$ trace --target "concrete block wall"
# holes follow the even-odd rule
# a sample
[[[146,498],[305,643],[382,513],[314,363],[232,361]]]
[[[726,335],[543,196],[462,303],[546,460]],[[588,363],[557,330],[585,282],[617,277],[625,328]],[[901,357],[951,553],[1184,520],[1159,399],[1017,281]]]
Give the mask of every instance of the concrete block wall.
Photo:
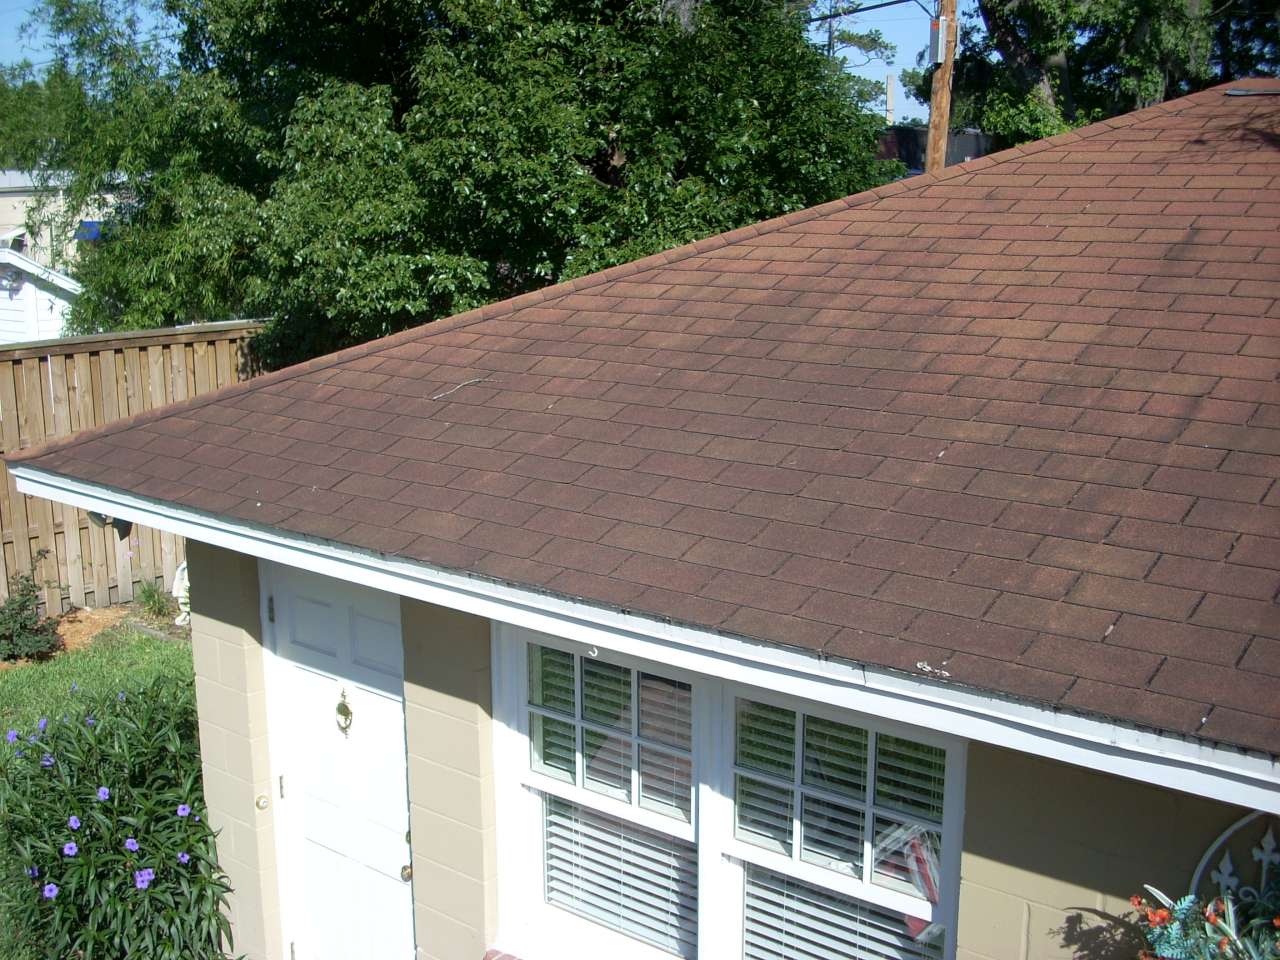
[[[1147,882],[1169,893],[1183,893],[1201,856],[1219,834],[1247,811],[1229,805],[974,742],[969,747],[958,930],[958,960],[1132,960],[1144,944],[1137,929],[1127,922],[1134,917],[1127,899]]]
[[[490,621],[414,600],[402,598],[401,612],[405,654],[405,699],[417,954],[425,960],[479,960],[496,933],[496,852],[491,720]]]
[[[188,540],[187,552],[191,581],[192,636],[205,794],[211,826],[218,831],[218,857],[235,890],[229,901],[236,953],[250,960],[279,960],[282,956],[275,846],[271,810],[258,811],[254,802],[259,795],[271,796],[257,562],[253,557]]]

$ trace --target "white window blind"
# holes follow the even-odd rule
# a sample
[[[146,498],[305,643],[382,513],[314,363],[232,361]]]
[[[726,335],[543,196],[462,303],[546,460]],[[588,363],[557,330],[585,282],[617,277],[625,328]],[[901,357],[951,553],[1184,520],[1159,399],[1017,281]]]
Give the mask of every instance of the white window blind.
[[[736,836],[747,843],[935,904],[939,901],[941,838],[946,754],[942,748],[740,697],[735,706],[735,790]]]
[[[760,868],[748,866],[745,885],[744,960],[928,960],[940,960],[942,953],[942,928],[888,909],[881,908]]]
[[[545,795],[545,894],[547,901],[615,931],[631,936],[682,958],[695,958],[697,939],[697,856],[693,844]]]

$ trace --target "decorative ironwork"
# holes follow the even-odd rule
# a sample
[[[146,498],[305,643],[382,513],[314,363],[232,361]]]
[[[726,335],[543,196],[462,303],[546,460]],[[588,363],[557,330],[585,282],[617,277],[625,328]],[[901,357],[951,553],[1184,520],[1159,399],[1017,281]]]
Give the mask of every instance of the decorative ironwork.
[[[1196,869],[1191,886],[1191,893],[1200,893],[1207,869],[1209,881],[1221,896],[1228,894],[1239,901],[1257,901],[1268,886],[1268,881],[1274,871],[1280,868],[1280,851],[1275,834],[1275,822],[1270,822],[1259,840],[1249,849],[1253,864],[1246,864],[1244,869],[1251,874],[1256,868],[1257,884],[1245,882],[1253,878],[1242,876],[1232,856],[1231,842],[1241,830],[1265,815],[1260,811],[1246,815],[1222,833],[1206,851]],[[1220,851],[1221,855],[1214,867],[1209,866]]]

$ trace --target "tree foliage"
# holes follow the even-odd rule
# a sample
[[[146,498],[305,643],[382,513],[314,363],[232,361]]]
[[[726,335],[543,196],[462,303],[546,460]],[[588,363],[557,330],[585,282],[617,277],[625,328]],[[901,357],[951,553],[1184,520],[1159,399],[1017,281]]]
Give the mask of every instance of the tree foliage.
[[[106,239],[83,253],[75,269],[85,288],[71,318],[78,331],[144,327],[244,315],[267,317],[266,360],[279,363],[351,344],[713,233],[867,188],[897,172],[873,157],[880,121],[865,110],[853,82],[805,38],[804,13],[793,4],[738,0],[378,0],[166,0],[149,34],[140,33],[132,0],[44,0],[43,14],[65,72],[85,90],[84,103],[29,159],[31,166],[68,172],[72,213],[100,204],[108,210]]]
[[[1215,83],[1251,75],[1276,73],[1280,66],[1280,10],[1274,0],[978,0],[962,25],[953,88],[953,126],[978,126],[1006,145],[1046,136],[1074,126],[1174,98]],[[932,70],[918,69],[903,71],[903,86],[917,99],[928,104]]]

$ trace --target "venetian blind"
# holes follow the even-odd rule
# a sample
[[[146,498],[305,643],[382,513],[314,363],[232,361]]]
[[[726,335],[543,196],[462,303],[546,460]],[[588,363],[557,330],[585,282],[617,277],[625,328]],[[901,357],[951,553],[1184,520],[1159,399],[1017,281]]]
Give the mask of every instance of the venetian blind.
[[[694,845],[551,796],[545,796],[545,876],[547,901],[601,925],[653,945],[681,958],[696,957],[697,925],[697,859]]]
[[[882,960],[940,960],[942,952],[941,929],[912,918],[798,881],[764,869],[748,866],[745,889],[744,960]]]

